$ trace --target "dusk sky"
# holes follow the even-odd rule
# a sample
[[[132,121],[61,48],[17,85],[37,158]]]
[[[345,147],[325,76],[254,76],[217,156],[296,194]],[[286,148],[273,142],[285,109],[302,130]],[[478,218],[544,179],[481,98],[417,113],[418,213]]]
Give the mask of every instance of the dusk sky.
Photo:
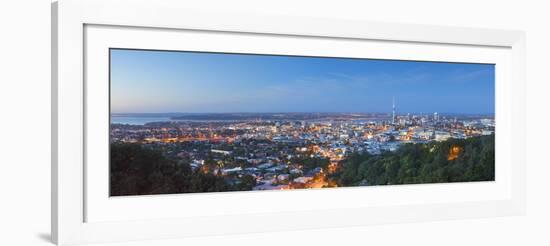
[[[395,97],[397,111],[403,113],[411,112],[422,113],[461,113],[494,114],[495,88],[494,65],[377,60],[361,59],[299,57],[289,56],[249,55],[232,54],[111,49],[111,113],[159,113],[180,112],[184,113],[243,112],[391,112],[392,97]]]

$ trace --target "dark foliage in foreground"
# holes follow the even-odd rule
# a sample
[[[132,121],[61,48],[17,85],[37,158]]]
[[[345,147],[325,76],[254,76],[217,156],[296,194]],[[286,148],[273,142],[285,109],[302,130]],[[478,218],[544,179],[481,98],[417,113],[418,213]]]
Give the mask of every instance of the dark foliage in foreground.
[[[340,186],[404,184],[458,182],[477,181],[494,181],[495,160],[494,149],[494,135],[466,139],[452,139],[442,142],[433,142],[422,144],[403,144],[396,152],[385,152],[379,155],[359,154],[354,154],[347,158],[336,172],[328,175],[329,179],[335,181]],[[241,177],[231,176],[225,178],[209,173],[204,173],[199,170],[194,171],[186,161],[178,161],[165,157],[159,150],[155,150],[135,144],[112,143],[111,148],[110,179],[110,192],[111,196],[132,195],[165,194],[230,191],[240,191],[251,190],[256,185],[256,181],[252,176],[246,175]],[[306,170],[318,167],[327,168],[328,160],[304,158],[300,160]]]
[[[144,148],[137,144],[125,144],[113,143],[111,147],[110,180],[110,193],[112,196],[131,195],[166,194],[184,193],[250,190],[255,186],[255,180],[245,176],[241,179],[245,182],[239,182],[232,184],[225,181],[223,177],[218,176],[211,174],[206,174],[199,171],[193,171],[188,163],[175,161],[165,157],[158,151]]]
[[[385,152],[380,155],[358,154],[349,157],[343,164],[343,168],[330,177],[337,181],[339,186],[378,185],[401,184],[436,183],[478,181],[493,181],[495,168],[494,135],[463,139],[452,139],[441,142],[432,142],[424,144],[407,144],[400,146],[396,152]]]

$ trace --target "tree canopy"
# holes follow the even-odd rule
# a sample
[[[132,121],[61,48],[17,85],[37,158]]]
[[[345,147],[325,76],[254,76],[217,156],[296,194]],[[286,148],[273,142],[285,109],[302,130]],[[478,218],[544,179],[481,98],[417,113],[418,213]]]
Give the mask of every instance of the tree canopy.
[[[166,157],[159,151],[146,148],[136,144],[112,143],[110,153],[111,157],[110,168],[110,192],[111,196],[130,195],[165,194],[182,193],[251,190],[255,185],[255,179],[244,175],[241,180],[232,184],[228,182],[222,177],[209,173],[205,173],[198,171],[193,171],[188,163],[174,160]]]
[[[464,139],[451,139],[441,142],[433,142],[422,144],[404,144],[394,152],[385,152],[379,155],[371,155],[367,153],[354,154],[345,160],[339,170],[331,178],[336,180],[339,186],[377,185],[398,184],[435,183],[477,181],[490,181],[494,180],[495,161],[494,156],[494,135]]]

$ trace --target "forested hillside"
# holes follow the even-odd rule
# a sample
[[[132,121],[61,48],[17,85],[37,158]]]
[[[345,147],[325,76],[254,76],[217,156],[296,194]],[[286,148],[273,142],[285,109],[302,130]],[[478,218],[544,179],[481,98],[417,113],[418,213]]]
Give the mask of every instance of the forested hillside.
[[[403,144],[396,152],[385,152],[380,155],[356,154],[349,157],[338,171],[330,176],[336,180],[339,186],[378,185],[397,184],[432,183],[478,181],[494,181],[495,159],[495,144],[494,135],[464,139],[452,139],[441,142],[433,142],[422,144]]]

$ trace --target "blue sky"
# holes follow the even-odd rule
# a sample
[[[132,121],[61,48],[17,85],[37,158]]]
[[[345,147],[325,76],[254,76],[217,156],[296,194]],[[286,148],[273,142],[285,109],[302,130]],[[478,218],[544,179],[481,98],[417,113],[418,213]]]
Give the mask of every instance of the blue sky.
[[[395,97],[398,112],[494,114],[494,65],[480,64],[446,63],[358,59],[255,55],[111,49],[111,112],[116,113],[157,113],[180,112],[196,113],[231,112],[391,112],[392,97]]]

